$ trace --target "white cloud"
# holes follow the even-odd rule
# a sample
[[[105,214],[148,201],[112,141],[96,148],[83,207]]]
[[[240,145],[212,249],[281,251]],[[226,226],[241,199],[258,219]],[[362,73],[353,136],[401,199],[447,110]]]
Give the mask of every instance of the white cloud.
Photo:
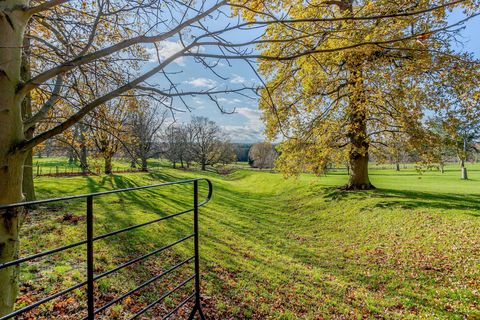
[[[223,97],[220,97],[216,100],[221,104],[228,104],[230,105],[235,104],[239,104],[243,102],[241,99],[235,98],[231,99]]]
[[[238,108],[237,107],[236,112],[244,117],[248,120],[249,125],[254,127],[259,128],[263,127],[263,123],[261,119],[260,120],[261,115],[261,111],[257,109],[253,109],[242,107],[243,108]]]
[[[196,106],[197,106],[196,109],[199,110],[205,109],[205,101],[202,99],[196,97],[192,99],[194,100],[193,101]]]
[[[203,100],[199,98],[195,97],[194,99],[193,97],[193,102],[198,105],[204,105],[204,100]]]
[[[180,41],[162,41],[156,45],[158,46],[147,49],[148,54],[149,53],[151,62],[158,62],[159,57],[161,62],[168,58],[180,51],[184,48]],[[184,57],[180,57],[176,59],[173,62],[180,66],[186,66]]]
[[[259,129],[253,129],[247,126],[235,125],[226,125],[222,127],[229,137],[232,142],[243,143],[252,143],[264,141],[265,139],[263,135],[263,130]]]
[[[236,125],[224,125],[223,127],[226,132],[231,138],[232,141],[237,142],[256,142],[264,140],[263,132],[264,128],[264,124],[260,118],[261,114],[261,111],[257,109],[252,109],[244,107],[236,109],[236,114],[238,114],[244,118],[244,123]]]
[[[235,84],[244,84],[247,80],[243,77],[237,74],[233,74],[232,76],[234,76],[230,79],[230,83]]]
[[[205,78],[199,77],[201,78],[191,78],[190,80],[186,81],[183,82],[198,88],[208,88],[210,89],[216,86],[217,84],[217,82],[216,81],[211,79]]]

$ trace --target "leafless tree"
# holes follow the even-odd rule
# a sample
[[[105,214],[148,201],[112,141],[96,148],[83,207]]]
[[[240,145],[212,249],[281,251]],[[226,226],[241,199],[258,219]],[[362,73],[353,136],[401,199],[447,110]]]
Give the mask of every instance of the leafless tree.
[[[176,168],[177,163],[181,163],[182,169],[184,165],[183,160],[183,156],[185,152],[185,143],[184,126],[179,126],[171,125],[165,129],[162,135],[162,139],[161,146],[162,144],[161,152],[164,157],[171,162],[174,168]]]
[[[249,157],[252,167],[263,169],[268,168],[273,168],[275,159],[277,158],[278,154],[273,145],[267,142],[263,142],[252,145],[249,151]]]
[[[164,124],[168,117],[168,113],[166,109],[162,109],[158,105],[149,103],[149,101],[144,101],[135,112],[132,113],[130,117],[130,127],[132,131],[132,142],[128,147],[134,157],[134,161],[141,160],[141,171],[148,171],[148,165],[147,160],[152,157],[155,151],[154,147],[158,144],[159,140],[158,136]]]
[[[219,152],[220,150],[219,158],[219,162],[225,165],[232,163],[237,161],[237,154],[235,146],[229,141],[227,139],[226,141],[222,141],[218,142],[219,144]]]
[[[200,164],[202,170],[206,170],[206,166],[216,164],[219,160],[221,152],[220,145],[221,135],[221,128],[214,122],[204,117],[193,117],[189,126],[193,133],[193,143],[192,148],[195,161]]]

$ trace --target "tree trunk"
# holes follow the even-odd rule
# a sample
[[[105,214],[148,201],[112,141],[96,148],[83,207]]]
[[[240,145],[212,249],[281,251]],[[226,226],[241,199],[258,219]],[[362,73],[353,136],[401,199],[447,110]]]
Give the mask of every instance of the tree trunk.
[[[113,157],[107,156],[105,157],[104,158],[104,168],[105,174],[112,174],[112,158]]]
[[[444,169],[444,163],[442,162],[441,161],[439,165],[441,173],[443,174],[445,172]]]
[[[6,156],[2,155],[0,158],[1,163],[0,176],[0,204],[17,203],[23,201],[22,190],[23,164],[25,160],[25,153],[17,153],[17,154]],[[0,210],[0,263],[4,263],[18,258],[19,236],[20,221],[23,210],[20,209]],[[0,269],[0,316],[6,315],[12,311],[18,291],[17,275],[18,267],[11,267]],[[0,147],[4,147],[0,142]]]
[[[28,150],[25,155],[25,159],[23,167],[22,188],[23,193],[26,201],[32,201],[36,200],[36,196],[35,192],[33,176],[33,150]],[[33,129],[29,129],[25,134],[25,138],[29,139],[33,137]]]
[[[32,152],[31,150],[27,152],[24,165],[23,171],[23,175],[22,190],[26,201],[32,201],[36,200],[36,196],[35,192],[33,176],[33,157]]]
[[[141,159],[142,163],[142,166],[141,171],[147,172],[148,170],[148,165],[146,157],[142,157]]]
[[[368,153],[364,154],[357,152],[350,152],[350,174],[348,183],[345,189],[350,190],[363,190],[374,189],[374,186],[370,183],[368,171]]]
[[[370,183],[368,171],[368,166],[369,156],[368,152],[369,148],[369,143],[367,135],[367,129],[366,100],[364,95],[365,91],[361,61],[361,58],[351,57],[351,61],[348,66],[349,70],[350,93],[348,111],[349,124],[347,130],[347,136],[349,140],[349,161],[350,171],[349,180],[345,188],[347,190],[361,190],[374,189],[374,186]]]
[[[88,173],[89,170],[88,165],[88,151],[85,140],[85,135],[84,137],[83,131],[85,131],[83,125],[79,125],[80,130],[80,134],[79,136],[80,144],[80,166],[83,174]]]
[[[25,139],[22,117],[22,103],[25,97],[17,93],[21,78],[23,37],[28,18],[20,8],[29,5],[28,1],[13,0],[9,1],[2,1],[0,12],[0,55],[2,63],[0,65],[0,91],[1,95],[0,104],[0,205],[19,202],[23,201],[22,187],[23,175],[23,167],[27,152],[15,150],[15,146]],[[0,263],[4,263],[15,259],[18,255],[19,237],[19,228],[22,210],[0,210]],[[18,285],[17,280],[17,267],[0,269],[0,316],[6,315],[12,311],[16,298]]]
[[[465,166],[465,161],[463,158],[461,161],[461,179],[464,180],[468,180],[468,175],[467,168]]]
[[[397,162],[396,165],[396,171],[400,171],[400,163]]]
[[[69,160],[68,161],[71,166],[75,161],[75,157],[74,156],[75,152],[73,148],[69,148],[68,153]]]
[[[33,174],[33,151],[29,150],[26,154],[25,162],[23,169],[23,175],[22,190],[26,201],[32,201],[36,200],[34,185]],[[22,56],[21,77],[23,81],[27,81],[31,79],[30,54],[30,43],[28,38],[24,38],[24,48]],[[32,106],[31,95],[27,93],[27,96],[23,99],[22,104],[22,117],[24,120],[30,118],[32,115]],[[25,139],[31,139],[34,135],[35,128],[31,127],[25,131]]]
[[[463,156],[461,160],[461,179],[464,180],[468,180],[467,168],[465,166],[465,162],[467,159],[467,141],[464,137],[463,142]]]
[[[83,173],[88,173],[89,167],[88,169],[87,151],[85,144],[84,143],[81,147],[80,152],[80,164],[82,172]]]

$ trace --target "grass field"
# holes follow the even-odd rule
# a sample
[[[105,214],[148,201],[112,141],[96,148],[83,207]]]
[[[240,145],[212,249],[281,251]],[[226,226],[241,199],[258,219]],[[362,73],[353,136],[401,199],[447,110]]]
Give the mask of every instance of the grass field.
[[[470,181],[460,181],[458,167],[450,166],[444,174],[428,170],[420,176],[415,170],[371,170],[371,180],[378,190],[352,193],[339,191],[336,187],[346,182],[346,175],[340,172],[321,177],[303,175],[299,178],[286,180],[278,173],[241,170],[222,176],[212,172],[190,172],[166,168],[156,172],[103,176],[73,177],[38,177],[35,181],[39,198],[85,193],[194,177],[208,177],[214,184],[213,200],[200,210],[201,251],[204,301],[207,313],[215,319],[351,319],[374,318],[401,319],[480,319],[480,166],[469,165]],[[112,195],[95,201],[95,230],[97,234],[149,220],[190,206],[192,199],[190,185],[165,189]],[[42,206],[30,213],[23,227],[22,256],[82,239],[85,228],[82,218],[84,203],[74,202],[69,204]],[[96,244],[96,263],[98,273],[187,234],[190,227],[191,216],[184,216],[172,221],[139,229]],[[84,250],[73,250],[23,267],[20,305],[85,279]],[[98,306],[126,291],[188,255],[192,243],[188,243],[114,276],[101,280],[97,288]],[[124,319],[152,300],[173,283],[166,280],[150,287],[141,294],[118,305],[103,315],[109,319]],[[46,305],[31,316],[78,318],[84,292],[77,290],[73,295]],[[173,305],[179,293],[155,310],[155,315],[160,315]],[[188,275],[187,268],[178,271],[173,277],[180,280]],[[78,219],[64,219],[66,212]]]

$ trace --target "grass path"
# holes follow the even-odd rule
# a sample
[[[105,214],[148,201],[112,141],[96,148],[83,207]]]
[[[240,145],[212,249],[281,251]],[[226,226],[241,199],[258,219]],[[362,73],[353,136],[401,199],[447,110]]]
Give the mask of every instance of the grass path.
[[[471,181],[459,181],[456,168],[449,168],[445,174],[427,172],[420,176],[413,170],[397,172],[386,170],[372,170],[372,181],[378,190],[355,193],[337,191],[335,187],[345,182],[346,176],[341,173],[333,173],[321,178],[305,175],[297,179],[284,180],[281,175],[265,172],[241,171],[225,176],[209,173],[187,172],[170,169],[155,173],[92,177],[59,178],[43,177],[36,180],[40,198],[97,191],[173,180],[202,175],[212,179],[215,188],[213,201],[201,210],[201,248],[206,311],[216,319],[348,319],[371,318],[406,319],[480,319],[480,166],[470,168]],[[191,202],[190,188],[186,187],[111,196],[96,202],[96,232],[103,232],[145,221],[187,207]],[[135,231],[97,246],[99,271],[106,270],[127,259],[177,238],[187,232],[190,223],[189,216],[176,221]],[[81,239],[83,230],[82,220],[74,224],[58,220],[67,212],[80,217],[82,203],[56,207],[42,207],[31,214],[24,228],[25,238],[22,250],[26,253],[59,245],[59,239]],[[25,268],[23,294],[28,297],[44,288],[46,292],[83,278],[82,262],[84,258],[82,251],[73,251],[57,257],[55,261],[64,267],[50,267],[51,261],[43,261]],[[100,304],[161,270],[162,266],[187,255],[190,247],[186,245],[102,282],[99,286]],[[162,283],[135,299],[115,307],[106,317],[122,319],[135,309],[154,299],[168,283]],[[42,315],[54,313],[67,317],[81,309],[81,303],[68,307],[51,305],[40,311]],[[174,298],[164,306],[173,305]],[[77,299],[83,292],[76,292]],[[162,306],[156,312],[163,312]]]

